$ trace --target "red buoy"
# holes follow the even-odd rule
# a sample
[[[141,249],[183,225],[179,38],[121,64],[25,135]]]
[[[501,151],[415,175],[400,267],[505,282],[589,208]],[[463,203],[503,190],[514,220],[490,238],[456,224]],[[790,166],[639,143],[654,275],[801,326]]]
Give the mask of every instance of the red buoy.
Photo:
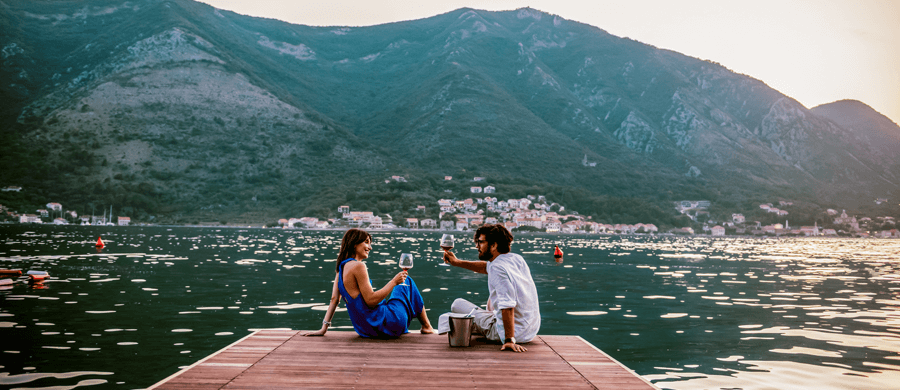
[[[95,246],[98,248],[102,248],[106,246],[105,245],[102,240],[99,236],[97,242]]]
[[[561,258],[563,255],[563,253],[558,246],[555,246],[554,257],[557,258]]]

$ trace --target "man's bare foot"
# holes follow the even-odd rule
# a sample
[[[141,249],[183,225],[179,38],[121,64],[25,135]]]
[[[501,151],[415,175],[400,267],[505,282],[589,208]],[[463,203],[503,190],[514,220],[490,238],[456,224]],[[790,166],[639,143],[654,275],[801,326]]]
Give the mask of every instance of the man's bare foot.
[[[420,331],[420,333],[425,334],[436,334],[436,330],[430,327],[425,328],[424,326]]]

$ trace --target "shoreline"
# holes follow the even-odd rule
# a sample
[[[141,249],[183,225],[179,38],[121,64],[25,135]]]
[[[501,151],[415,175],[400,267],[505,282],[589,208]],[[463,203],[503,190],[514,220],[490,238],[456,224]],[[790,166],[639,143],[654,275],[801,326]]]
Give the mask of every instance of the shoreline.
[[[551,232],[527,231],[525,232],[512,232],[516,235],[579,236],[597,236],[610,237],[614,236],[625,237],[667,237],[704,238],[744,238],[767,239],[800,238],[866,239],[889,240],[898,238],[890,237],[830,236],[812,236],[778,235],[773,236],[767,235],[733,235],[715,236],[708,234],[695,234],[691,235],[668,233],[608,233],[586,232]],[[44,223],[27,223],[3,222],[0,226],[38,226],[92,228],[126,228],[149,227],[172,228],[211,228],[277,230],[296,232],[342,232],[353,227],[327,228],[318,228],[314,229],[304,228],[286,228],[276,227],[232,225],[177,225],[155,224],[136,224],[124,226],[114,225],[78,225],[74,224],[60,225]],[[474,230],[462,230],[420,229],[397,228],[385,229],[364,229],[370,232],[381,232],[394,233],[399,232],[422,233],[474,234]]]

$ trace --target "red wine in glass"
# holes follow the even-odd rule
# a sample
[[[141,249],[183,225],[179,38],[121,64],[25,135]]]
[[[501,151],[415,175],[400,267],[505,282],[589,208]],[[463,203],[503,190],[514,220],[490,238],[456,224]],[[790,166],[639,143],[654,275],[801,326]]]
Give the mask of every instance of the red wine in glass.
[[[413,255],[409,253],[402,253],[398,265],[402,270],[407,271],[413,267]],[[409,285],[405,281],[400,285]]]

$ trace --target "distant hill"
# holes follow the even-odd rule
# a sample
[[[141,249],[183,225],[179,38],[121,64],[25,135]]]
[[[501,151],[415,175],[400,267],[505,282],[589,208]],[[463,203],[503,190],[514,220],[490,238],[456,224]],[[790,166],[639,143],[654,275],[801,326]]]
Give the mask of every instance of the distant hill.
[[[868,156],[890,171],[896,172],[900,171],[900,160],[898,160],[898,151],[900,151],[900,126],[885,116],[879,113],[864,103],[854,100],[842,100],[836,102],[820,105],[810,110],[817,115],[829,119],[848,131],[854,139],[854,143],[862,145],[869,149]]]
[[[485,176],[511,193],[526,189],[578,195],[569,201],[596,209],[615,199],[667,209],[667,201],[703,198],[736,210],[762,200],[787,199],[814,204],[847,204],[898,193],[898,149],[878,140],[896,140],[897,131],[860,106],[808,109],[758,80],[732,72],[722,66],[608,34],[601,29],[530,9],[501,12],[462,9],[425,19],[360,28],[311,27],[240,15],[188,0],[91,1],[5,0],[0,5],[1,99],[7,103],[0,113],[4,136],[0,185],[19,185],[66,205],[112,204],[139,219],[163,221],[210,220],[256,221],[306,213],[325,216],[343,204],[405,214],[406,201],[465,195],[464,186],[446,193],[439,176]],[[411,188],[381,191],[384,177],[403,175],[423,179],[421,191]],[[612,215],[606,210],[588,209],[582,213]]]

